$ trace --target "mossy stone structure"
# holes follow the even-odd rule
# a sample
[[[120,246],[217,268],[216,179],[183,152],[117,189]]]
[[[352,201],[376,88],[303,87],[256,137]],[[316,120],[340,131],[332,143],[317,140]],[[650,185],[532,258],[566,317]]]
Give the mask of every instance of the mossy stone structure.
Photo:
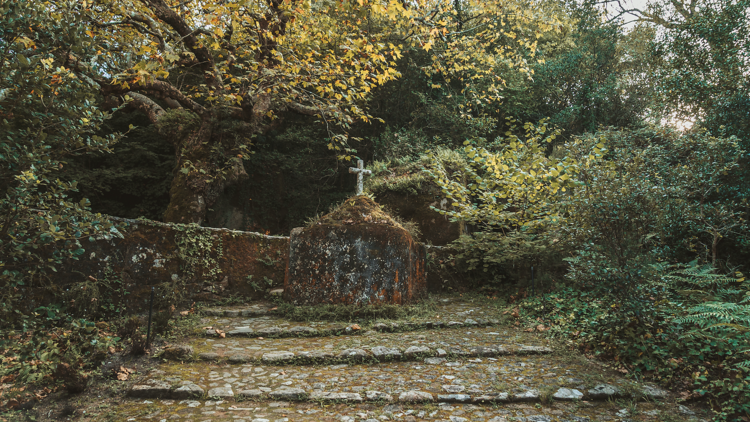
[[[293,229],[291,233],[289,262],[284,283],[284,295],[287,300],[297,305],[331,304],[404,304],[416,301],[423,297],[427,290],[425,272],[426,248],[412,238],[411,234],[366,196],[355,196],[309,227]]]

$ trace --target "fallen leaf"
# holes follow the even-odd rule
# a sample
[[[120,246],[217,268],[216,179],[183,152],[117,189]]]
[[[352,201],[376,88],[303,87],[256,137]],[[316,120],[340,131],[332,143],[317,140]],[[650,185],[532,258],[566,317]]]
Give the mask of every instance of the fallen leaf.
[[[203,327],[204,330],[209,330],[214,328],[211,326],[206,326],[208,327]]]
[[[276,307],[272,307],[274,308],[269,309],[269,311],[273,311],[279,309]]]
[[[109,346],[108,349],[108,353],[113,354],[117,351],[116,350],[113,346]]]
[[[220,338],[225,338],[226,336],[226,334],[225,333],[221,333],[219,334]]]
[[[352,330],[360,330],[361,328],[358,324],[354,324],[351,326]]]
[[[189,311],[181,311],[180,314],[182,316],[187,316],[189,315]]]

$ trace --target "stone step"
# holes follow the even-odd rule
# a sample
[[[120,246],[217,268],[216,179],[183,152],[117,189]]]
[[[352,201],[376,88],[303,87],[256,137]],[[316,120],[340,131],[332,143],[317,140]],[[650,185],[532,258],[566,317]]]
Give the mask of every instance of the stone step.
[[[251,337],[274,338],[307,337],[324,337],[342,335],[358,335],[370,330],[377,332],[404,332],[434,329],[460,329],[499,326],[501,321],[494,319],[480,319],[474,320],[469,318],[462,321],[419,321],[413,322],[407,321],[391,322],[385,323],[381,322],[365,325],[353,324],[343,325],[329,322],[327,327],[314,326],[303,324],[286,324],[292,326],[266,325],[261,328],[250,328],[257,321],[247,320],[221,326],[219,322],[206,327],[204,334],[208,337],[220,337],[222,333],[229,337]]]
[[[273,304],[267,302],[253,303],[248,305],[205,309],[200,311],[203,316],[200,323],[206,328],[205,333],[208,337],[218,336],[217,328],[226,336],[258,337],[271,338],[323,336],[357,334],[370,330],[381,332],[404,332],[435,328],[469,328],[483,326],[495,326],[500,324],[499,311],[489,302],[466,302],[457,298],[448,298],[437,296],[432,302],[426,315],[418,317],[411,317],[406,320],[381,320],[371,321],[366,319],[347,323],[331,321],[305,322],[295,321],[277,313]]]
[[[469,391],[473,394],[456,393],[450,391],[464,390],[448,385],[444,386],[445,394],[437,394],[420,390],[410,390],[394,395],[375,390],[365,390],[361,393],[345,392],[317,391],[309,392],[300,388],[281,388],[269,391],[265,389],[251,389],[235,391],[230,387],[216,387],[206,391],[195,383],[182,383],[176,386],[164,381],[155,380],[149,383],[134,385],[127,394],[132,398],[187,400],[211,399],[228,401],[233,400],[241,401],[248,400],[261,401],[268,400],[349,403],[375,402],[380,403],[470,403],[479,405],[512,403],[516,402],[533,403],[548,401],[538,389],[531,389],[516,393]],[[617,387],[609,384],[599,384],[587,390],[581,391],[576,389],[562,387],[555,390],[549,397],[557,401],[578,401],[582,400],[605,401],[612,399],[624,399],[650,401],[666,398],[667,392],[658,388],[647,386],[636,392],[625,393]]]
[[[528,335],[520,336],[510,331],[488,327],[480,327],[468,330],[444,330],[436,329],[414,332],[381,333],[369,331],[360,336],[346,336],[303,338],[225,338],[193,339],[181,346],[171,346],[164,351],[163,357],[173,360],[188,361],[195,359],[233,363],[245,363],[260,362],[280,364],[316,364],[359,361],[376,362],[395,360],[414,360],[426,357],[450,357],[454,356],[473,357],[550,353],[551,349],[540,338]]]
[[[475,422],[561,422],[646,421],[660,422],[665,420],[700,421],[688,415],[692,412],[687,408],[668,403],[641,402],[629,409],[610,401],[586,402],[556,402],[541,406],[537,403],[512,403],[492,406],[454,403],[408,403],[366,402],[347,403],[304,401],[253,401],[195,400],[191,399],[171,400],[138,399],[124,401],[117,410],[118,421],[170,421],[253,422],[313,422],[328,421],[347,422],[416,421]]]
[[[396,347],[378,346],[368,349],[350,348],[339,351],[332,351],[324,349],[319,350],[295,352],[283,351],[259,351],[254,354],[239,353],[228,355],[221,355],[215,352],[205,352],[199,353],[195,356],[198,360],[209,361],[220,361],[232,364],[259,363],[282,365],[312,365],[361,362],[367,362],[372,363],[394,361],[418,361],[426,358],[436,361],[443,361],[447,358],[458,357],[494,357],[506,355],[539,354],[552,353],[552,349],[544,346],[531,346],[523,345],[507,348],[502,345],[489,346],[436,348],[435,349],[423,346],[412,346],[405,349]],[[191,360],[184,357],[171,359],[180,361]]]
[[[494,358],[427,358],[419,362],[394,362],[377,364],[335,365],[314,367],[243,364],[234,366],[204,363],[164,364],[136,383],[129,392],[130,397],[173,399],[179,400],[214,398],[224,400],[278,400],[350,402],[358,403],[367,401],[409,403],[420,402],[492,404],[496,403],[586,400],[607,400],[613,398],[630,398],[665,399],[669,394],[665,391],[614,377],[602,380],[583,380],[575,377],[586,369],[583,363],[555,362],[554,356],[536,355],[506,356]]]

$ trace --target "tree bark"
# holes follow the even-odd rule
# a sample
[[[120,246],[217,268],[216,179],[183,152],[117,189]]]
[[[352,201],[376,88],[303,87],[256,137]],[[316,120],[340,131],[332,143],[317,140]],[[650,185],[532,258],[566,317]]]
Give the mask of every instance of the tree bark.
[[[222,133],[216,129],[216,119],[211,116],[204,116],[201,121],[200,128],[181,142],[178,139],[175,143],[177,158],[170,190],[170,201],[164,216],[164,222],[201,224],[205,219],[208,210],[215,202],[224,189],[247,177],[241,157],[236,155],[228,157],[211,151],[222,144]]]

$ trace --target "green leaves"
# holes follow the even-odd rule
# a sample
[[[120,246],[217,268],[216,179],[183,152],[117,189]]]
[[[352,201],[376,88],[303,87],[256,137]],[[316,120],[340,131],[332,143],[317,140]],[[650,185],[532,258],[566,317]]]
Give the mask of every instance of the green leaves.
[[[434,157],[426,171],[441,188],[445,196],[457,205],[454,211],[436,210],[455,219],[494,227],[505,228],[524,226],[536,227],[554,222],[559,223],[563,218],[556,208],[558,204],[558,196],[574,185],[573,177],[577,173],[578,163],[569,157],[558,159],[547,157],[541,145],[560,132],[554,130],[546,137],[542,137],[547,131],[546,122],[542,121],[539,126],[528,123],[524,124],[525,138],[521,139],[512,134],[516,126],[511,126],[505,147],[497,154],[482,147],[477,147],[465,143],[463,151],[467,159],[465,167],[448,172]],[[603,148],[595,153],[597,158],[603,153]],[[507,212],[507,208],[514,208],[515,212]]]

